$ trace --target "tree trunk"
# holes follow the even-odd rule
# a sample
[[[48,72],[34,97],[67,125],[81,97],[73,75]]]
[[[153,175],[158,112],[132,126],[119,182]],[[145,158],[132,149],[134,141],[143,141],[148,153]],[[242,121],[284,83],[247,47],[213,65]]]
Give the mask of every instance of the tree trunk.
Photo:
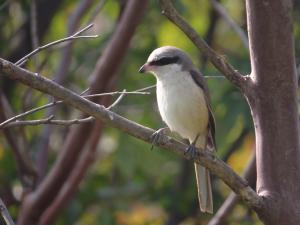
[[[264,197],[264,206],[262,210],[257,210],[258,215],[263,222],[268,225],[291,225],[300,224],[300,166],[299,129],[297,107],[297,99],[296,88],[297,90],[295,59],[294,54],[294,43],[292,31],[292,0],[247,0],[246,3],[252,73],[250,77],[247,97],[251,108],[255,127],[256,139],[257,169],[257,191],[259,195]]]

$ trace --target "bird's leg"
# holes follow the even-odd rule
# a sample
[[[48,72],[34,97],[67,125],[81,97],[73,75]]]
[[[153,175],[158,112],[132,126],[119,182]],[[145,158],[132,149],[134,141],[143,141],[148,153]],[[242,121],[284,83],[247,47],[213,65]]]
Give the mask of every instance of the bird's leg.
[[[188,149],[187,147],[184,154],[191,154],[192,158],[195,158],[196,154],[196,149],[197,149],[195,145],[199,137],[199,134],[198,134],[195,139],[189,146]]]
[[[152,142],[151,150],[153,149],[154,145],[160,141],[163,135],[167,135],[165,134],[171,131],[170,130],[169,127],[164,127],[157,130],[157,131],[152,134],[150,138],[151,138],[151,144]]]

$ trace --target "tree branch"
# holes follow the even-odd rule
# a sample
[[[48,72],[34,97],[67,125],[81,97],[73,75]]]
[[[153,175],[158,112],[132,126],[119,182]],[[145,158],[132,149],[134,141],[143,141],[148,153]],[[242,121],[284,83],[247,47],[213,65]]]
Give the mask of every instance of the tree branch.
[[[3,128],[8,128],[22,126],[35,126],[49,124],[47,125],[52,125],[69,126],[77,124],[92,122],[95,120],[93,117],[89,117],[81,119],[77,118],[78,119],[62,120],[53,120],[54,116],[52,115],[47,118],[43,119],[32,120],[24,121],[17,121],[6,124]]]
[[[212,63],[225,77],[240,89],[244,90],[246,85],[246,76],[244,76],[236,70],[233,66],[228,63],[224,57],[218,54],[211,48],[207,44],[197,33],[178,13],[170,1],[171,0],[159,0],[162,8],[162,13],[172,22],[185,33],[188,37],[196,46]]]
[[[7,225],[15,225],[15,224],[8,211],[4,203],[0,197],[0,209],[2,218],[5,220],[6,224]]]
[[[147,142],[151,143],[151,135],[156,131],[138,124],[108,110],[101,105],[96,104],[88,100],[44,77],[38,76],[31,72],[16,66],[14,64],[0,58],[0,69],[1,75],[17,80],[24,84],[60,99],[64,100],[67,104],[72,106],[83,112],[88,114],[122,131]],[[168,137],[164,137],[156,145],[176,153],[181,156],[194,161],[208,168],[213,173],[217,175],[250,206],[256,208],[261,208],[263,203],[261,198],[256,193],[253,189],[250,188],[245,180],[237,175],[229,166],[212,153],[208,151],[199,151],[193,159],[192,154],[185,154],[186,145]]]

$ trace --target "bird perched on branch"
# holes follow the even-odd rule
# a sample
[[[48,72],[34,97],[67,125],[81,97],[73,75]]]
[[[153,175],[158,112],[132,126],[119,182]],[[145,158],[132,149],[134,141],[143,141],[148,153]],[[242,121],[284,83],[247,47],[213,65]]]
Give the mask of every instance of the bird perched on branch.
[[[140,68],[139,72],[144,73],[148,72],[155,75],[157,82],[157,101],[160,114],[163,120],[171,131],[177,132],[180,136],[189,140],[190,146],[186,151],[194,151],[198,148],[203,149],[215,150],[215,126],[214,119],[210,105],[210,99],[207,85],[202,75],[196,69],[188,55],[178,48],[170,46],[165,46],[154,50],[150,55],[146,63]],[[198,191],[198,195],[201,212],[213,213],[213,204],[210,175],[209,171],[204,167],[195,162],[195,168]],[[154,140],[161,134],[162,128],[153,135]]]

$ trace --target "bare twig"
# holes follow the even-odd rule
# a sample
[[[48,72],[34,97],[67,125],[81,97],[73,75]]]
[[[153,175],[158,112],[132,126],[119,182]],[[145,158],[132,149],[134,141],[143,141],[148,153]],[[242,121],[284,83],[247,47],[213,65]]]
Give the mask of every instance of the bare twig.
[[[13,125],[8,125],[8,124],[21,118],[29,115],[41,110],[63,103],[63,101],[59,100],[61,101],[54,101],[52,102],[39,107],[34,108],[23,113],[17,115],[6,120],[1,123],[0,124],[0,129],[5,128],[17,126],[30,125],[36,125],[47,124],[47,119],[28,121],[19,121],[16,123],[11,124]],[[102,93],[98,94],[84,95],[89,89],[87,89],[83,92],[80,95],[85,98],[89,98],[102,96],[106,96],[111,95],[111,96],[116,95],[128,95],[132,94],[136,95],[145,95],[150,94],[149,92],[145,92],[142,90],[148,90],[153,88],[157,85],[153,85],[153,86],[146,87],[135,91],[131,91],[127,92],[126,91],[122,92],[118,91],[112,92]],[[67,123],[57,121],[57,124],[55,121],[51,120],[49,124],[62,125],[71,125],[72,122],[69,121],[73,121],[75,120],[65,121]],[[79,122],[75,122],[72,124],[84,123],[83,121]],[[81,120],[79,119],[74,119],[77,120]]]
[[[81,119],[61,120],[54,120],[54,116],[52,115],[44,119],[31,120],[25,121],[20,121],[10,122],[3,125],[0,125],[0,128],[9,128],[19,126],[35,126],[48,124],[49,125],[54,125],[69,126],[77,124],[92,122],[96,119],[95,118],[90,116],[90,117],[85,118]],[[140,94],[144,92],[126,92],[125,88],[123,92],[116,92],[108,93],[98,94],[101,96],[105,96],[109,95],[120,94],[120,96],[106,109],[110,110],[116,106],[122,99],[125,95],[129,93]],[[95,95],[90,95],[92,96],[88,96],[89,97],[95,97]],[[64,101],[59,101],[60,104]],[[45,106],[52,104],[50,103]],[[84,96],[84,97],[88,97],[86,96]],[[22,114],[18,115],[19,116]],[[15,118],[17,117],[12,117]]]
[[[218,1],[214,0],[210,0],[211,3],[214,8],[218,13],[227,23],[237,34],[240,37],[241,41],[246,49],[249,49],[249,45],[247,36],[243,30],[238,25],[228,14],[226,10],[224,8]]]
[[[47,124],[52,125],[70,126],[72,125],[84,123],[91,122],[95,120],[93,117],[89,117],[81,119],[62,120],[53,120],[54,116],[49,116],[48,118],[35,120],[23,121],[17,121],[6,124],[3,128],[9,128],[19,126],[35,126]]]
[[[241,74],[228,63],[224,57],[218,54],[211,48],[207,44],[197,33],[178,13],[170,1],[171,0],[160,0],[162,8],[162,13],[185,33],[197,47],[212,63],[226,78],[239,88],[244,89],[246,85],[246,77]]]
[[[107,110],[111,110],[113,108],[120,102],[125,95],[126,89],[124,89],[119,97],[108,107],[107,106]]]
[[[16,65],[20,66],[32,56],[43,50],[58,44],[63,42],[70,41],[78,39],[91,38],[96,38],[99,36],[97,35],[79,35],[89,29],[94,25],[92,24],[90,24],[72,35],[68,37],[61,39],[55,41],[47,44],[43,46],[39,47],[22,58],[15,63]]]
[[[50,103],[49,103],[39,107],[32,109],[20,114],[10,118],[6,120],[0,124],[0,128],[2,128],[8,124],[9,123],[13,121],[15,121],[20,118],[24,117],[28,115],[36,112],[46,108],[51,107],[58,104],[60,104],[64,101],[55,101]]]
[[[0,197],[0,209],[2,218],[5,220],[6,224],[7,225],[15,225],[15,224],[6,207],[4,203]]]
[[[121,91],[110,92],[97,94],[93,94],[85,95],[82,97],[87,98],[91,98],[95,97],[106,96],[111,95],[109,96],[120,95],[124,95],[122,94],[127,95],[133,94],[140,95],[147,95],[151,93],[149,92],[139,91],[142,90],[141,88],[140,90],[132,91],[126,92],[128,91],[120,92]],[[145,90],[147,89],[151,89],[155,87],[156,85],[153,87],[154,86],[146,87]]]
[[[20,82],[33,88],[49,94],[58,99],[63,99],[65,103],[74,107],[81,111],[90,115],[100,120],[133,136],[150,143],[151,141],[151,135],[153,134],[154,130],[147,128],[108,110],[101,105],[96,104],[86,99],[42,76],[37,76],[33,73],[19,67],[5,60],[0,59],[0,74],[19,81]],[[212,173],[217,175],[220,178],[234,191],[250,206],[259,209],[263,207],[263,203],[261,197],[250,187],[244,179],[240,177],[225,163],[212,153],[208,151],[197,151],[195,158],[190,154],[186,154],[186,145],[176,141],[168,137],[164,137],[158,141],[156,145],[169,150],[180,155],[181,156],[207,167]]]

